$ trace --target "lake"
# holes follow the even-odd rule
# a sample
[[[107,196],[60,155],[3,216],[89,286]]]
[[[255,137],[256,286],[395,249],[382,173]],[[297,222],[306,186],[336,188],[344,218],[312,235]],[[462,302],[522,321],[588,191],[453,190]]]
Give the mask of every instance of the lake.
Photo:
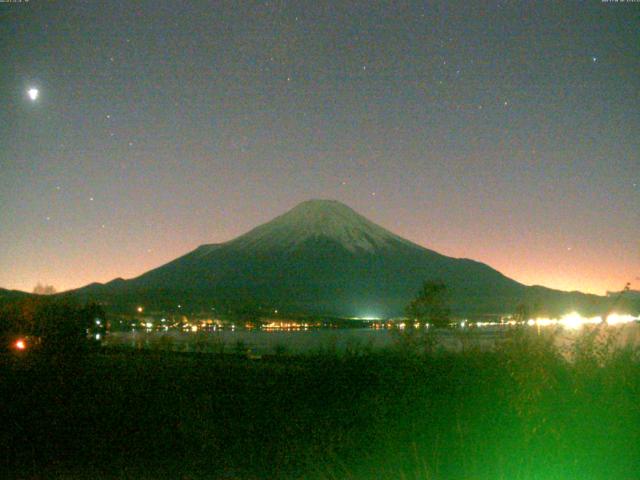
[[[175,331],[161,332],[148,332],[140,331],[111,333],[104,342],[107,346],[128,346],[141,349],[161,349],[191,352],[195,351],[216,352],[244,352],[248,350],[255,354],[329,352],[339,352],[372,350],[390,347],[397,343],[398,330],[365,328],[349,329],[336,329],[324,328],[292,331],[221,330],[205,333],[192,333]],[[459,351],[465,348],[491,349],[499,342],[506,340],[507,334],[513,327],[489,327],[452,330],[439,330],[436,335],[438,345],[446,351]],[[626,325],[602,327],[598,338],[612,337],[616,345],[621,346],[629,344],[640,345],[640,323],[631,323]],[[569,349],[582,330],[572,330],[559,328],[554,342],[562,349]],[[527,327],[534,331],[535,327]]]

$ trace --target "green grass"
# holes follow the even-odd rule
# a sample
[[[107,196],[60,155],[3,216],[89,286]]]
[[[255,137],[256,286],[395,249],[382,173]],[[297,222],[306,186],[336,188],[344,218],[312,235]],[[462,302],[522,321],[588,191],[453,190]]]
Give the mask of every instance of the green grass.
[[[72,359],[35,356],[20,359],[6,355],[0,359],[1,428],[0,442],[2,478],[206,478],[273,479],[277,478],[342,479],[627,479],[640,478],[640,360],[637,352],[622,349],[603,353],[584,345],[576,361],[569,363],[545,338],[520,333],[496,351],[455,354],[420,354],[400,342],[398,349],[376,352],[355,349],[346,354],[280,355],[253,361],[234,355],[190,354],[147,351],[92,352]]]

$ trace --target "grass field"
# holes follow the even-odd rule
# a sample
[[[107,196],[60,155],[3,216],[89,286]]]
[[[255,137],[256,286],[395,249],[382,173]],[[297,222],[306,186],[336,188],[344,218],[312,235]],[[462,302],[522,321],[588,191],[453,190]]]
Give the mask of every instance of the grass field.
[[[0,357],[1,478],[71,478],[372,479],[640,479],[640,356],[631,349],[610,350],[585,338],[571,363],[564,359],[548,339],[523,332],[493,352],[468,351],[460,354],[417,353],[413,344],[376,352],[352,351],[344,354],[282,355],[253,360],[240,356],[123,350],[99,351],[62,357],[53,355],[5,356]]]

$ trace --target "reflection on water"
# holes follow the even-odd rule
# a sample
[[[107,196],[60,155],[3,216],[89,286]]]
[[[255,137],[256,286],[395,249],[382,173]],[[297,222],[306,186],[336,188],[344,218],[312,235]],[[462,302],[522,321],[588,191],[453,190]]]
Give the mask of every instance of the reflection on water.
[[[250,350],[255,353],[266,354],[279,352],[296,353],[319,351],[332,351],[343,352],[349,349],[382,348],[390,345],[393,341],[391,330],[361,329],[324,329],[281,331],[229,330],[194,334],[175,331],[161,332],[116,332],[110,335],[108,341],[109,345],[127,345],[139,348],[155,348],[170,347],[175,350],[192,351],[234,352],[240,350]]]
[[[194,333],[174,331],[162,332],[149,332],[139,331],[111,333],[104,343],[108,345],[128,346],[141,349],[156,349],[192,352],[198,351],[216,353],[243,353],[250,352],[256,354],[325,352],[336,352],[343,353],[347,351],[361,352],[389,347],[395,344],[399,334],[398,330],[387,329],[359,328],[361,329],[317,329],[285,331],[228,330]],[[505,340],[512,328],[508,327],[495,328],[444,330],[438,331],[435,336],[438,347],[448,351],[459,351],[465,348],[491,349],[498,343]],[[616,345],[640,345],[640,323],[635,323],[616,326],[604,326],[600,329],[603,334],[614,333]],[[582,331],[561,328],[557,330],[556,343],[559,347],[569,348]]]

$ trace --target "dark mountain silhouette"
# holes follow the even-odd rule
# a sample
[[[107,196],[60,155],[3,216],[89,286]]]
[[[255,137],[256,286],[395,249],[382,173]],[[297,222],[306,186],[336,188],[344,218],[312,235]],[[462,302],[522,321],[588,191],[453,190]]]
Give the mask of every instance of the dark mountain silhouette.
[[[0,305],[7,303],[11,303],[17,300],[21,300],[30,297],[36,296],[36,295],[21,291],[17,290],[12,290],[4,289],[0,288]]]
[[[593,309],[602,298],[575,292],[561,292],[537,286],[529,287],[510,279],[488,266],[472,260],[447,257],[406,240],[371,222],[339,201],[311,200],[300,204],[288,212],[226,243],[202,245],[186,255],[130,280],[117,279],[105,284],[93,284],[70,293],[88,299],[100,300],[118,308],[130,309],[142,303],[147,309],[195,311],[246,306],[292,313],[318,313],[342,316],[387,316],[399,314],[426,279],[443,280],[449,288],[453,311],[460,315],[512,312],[521,303],[544,309],[549,313],[564,312],[569,308]]]

